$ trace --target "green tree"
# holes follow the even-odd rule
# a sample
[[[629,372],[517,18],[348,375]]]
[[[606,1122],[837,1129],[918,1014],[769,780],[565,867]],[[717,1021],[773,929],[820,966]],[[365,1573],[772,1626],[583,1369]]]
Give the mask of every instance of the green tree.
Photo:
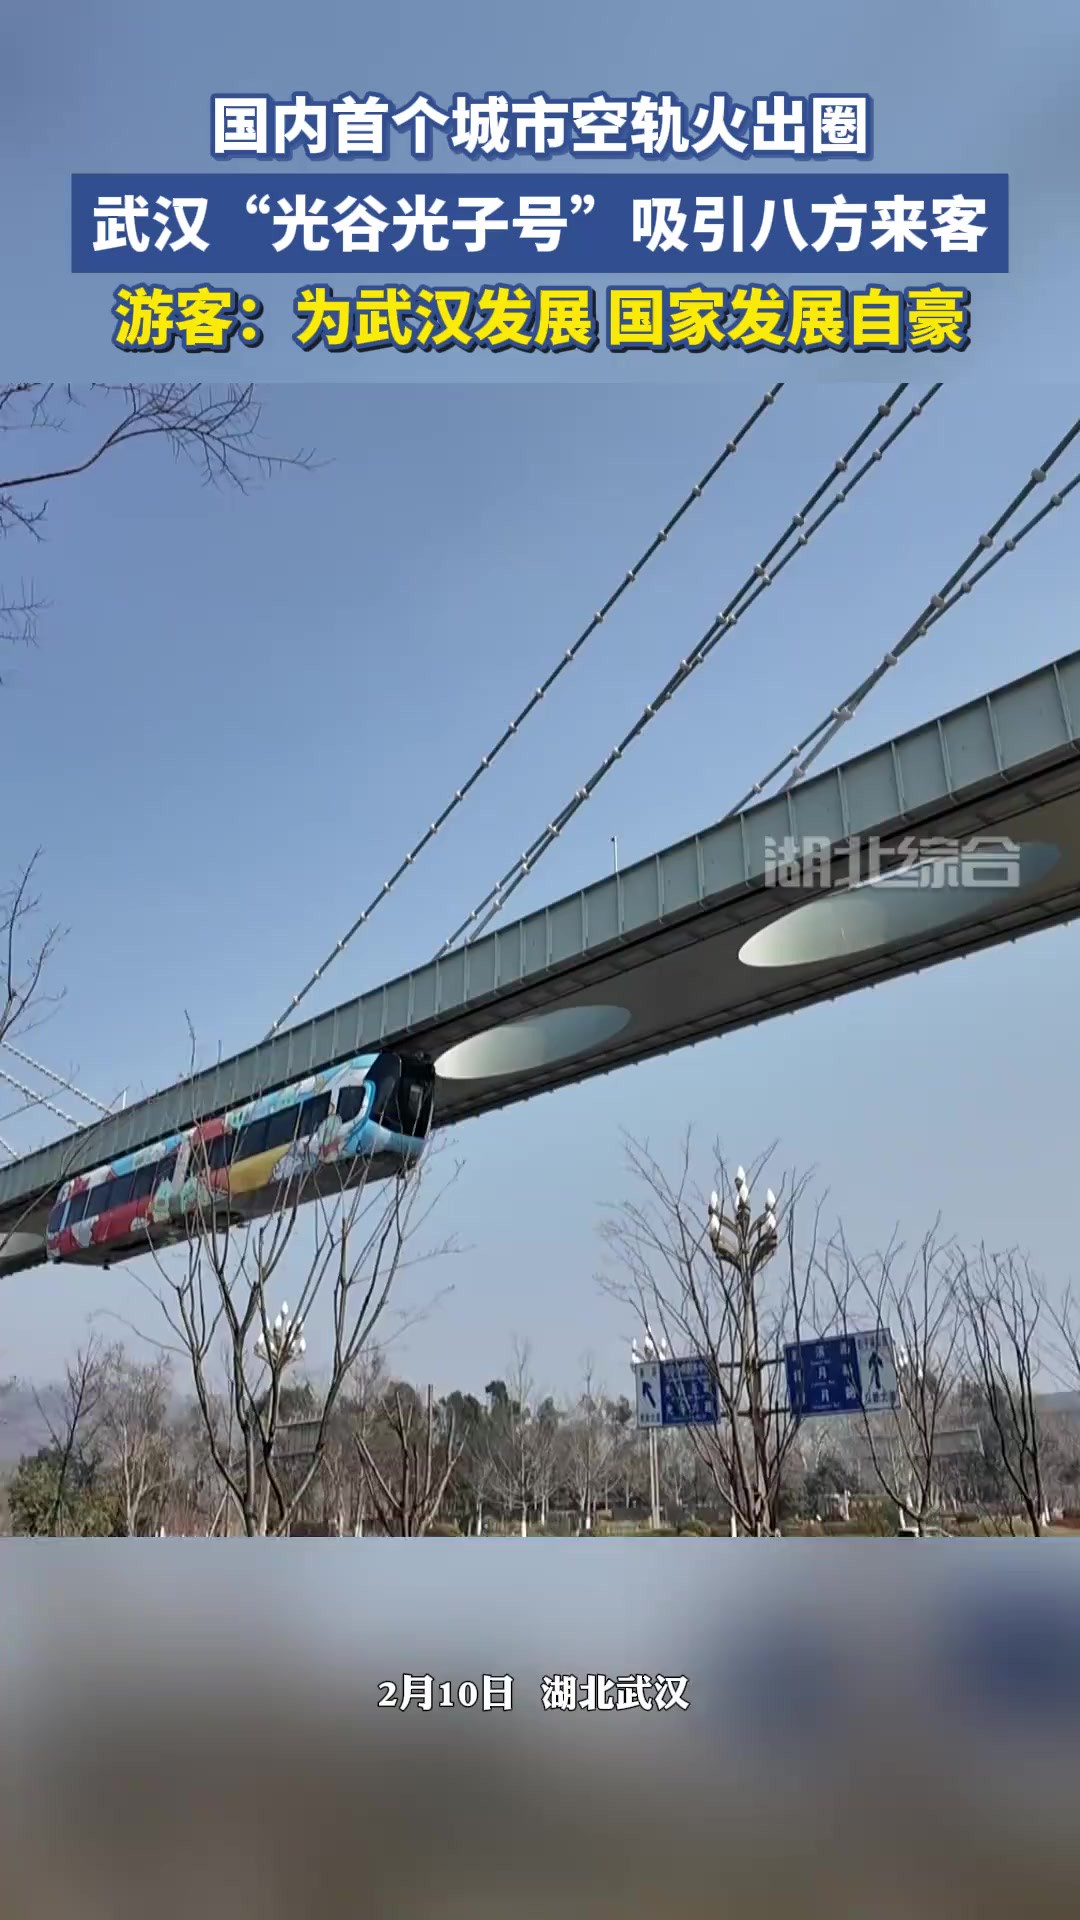
[[[817,1464],[806,1476],[803,1493],[804,1509],[808,1517],[812,1518],[825,1509],[830,1498],[844,1494],[847,1488],[848,1480],[843,1464],[835,1454],[826,1452],[822,1455]]]
[[[59,1532],[75,1536],[109,1536],[121,1531],[119,1508],[112,1483],[93,1460],[79,1454],[65,1459],[64,1449],[55,1443],[21,1459],[7,1490],[13,1534],[43,1536]]]

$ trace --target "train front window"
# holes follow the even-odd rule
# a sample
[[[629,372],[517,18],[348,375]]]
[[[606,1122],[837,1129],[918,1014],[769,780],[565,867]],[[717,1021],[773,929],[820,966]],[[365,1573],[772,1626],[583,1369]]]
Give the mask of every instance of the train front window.
[[[50,1212],[47,1223],[47,1236],[54,1236],[59,1233],[66,1203],[61,1202],[56,1204]]]
[[[372,1105],[372,1119],[389,1131],[400,1134],[404,1131],[398,1100],[400,1074],[397,1064],[390,1057],[383,1057],[375,1062],[370,1074],[375,1090]]]
[[[405,1138],[424,1138],[430,1124],[432,1101],[430,1077],[423,1067],[408,1062],[398,1063],[388,1057],[376,1063],[371,1076],[377,1086],[371,1114],[383,1126]]]

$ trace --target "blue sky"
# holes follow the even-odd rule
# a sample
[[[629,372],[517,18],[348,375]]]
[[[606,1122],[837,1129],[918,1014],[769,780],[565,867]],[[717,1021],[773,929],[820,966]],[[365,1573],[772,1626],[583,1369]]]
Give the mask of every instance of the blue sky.
[[[759,396],[760,378],[709,398],[597,388],[555,400],[532,389],[265,390],[266,445],[319,449],[315,472],[285,472],[247,498],[204,489],[160,447],[129,448],[52,495],[46,544],[8,552],[8,572],[31,572],[51,605],[5,699],[0,795],[13,852],[42,843],[44,899],[70,929],[54,971],[67,996],[28,1046],[101,1097],[151,1090],[185,1065],[189,1014],[205,1056],[242,1047],[266,1027],[642,548]],[[395,1351],[413,1374],[479,1387],[506,1364],[514,1334],[531,1337],[540,1384],[569,1392],[590,1349],[612,1385],[622,1384],[628,1328],[596,1287],[598,1210],[624,1194],[621,1128],[672,1151],[688,1122],[700,1133],[705,1182],[711,1139],[744,1160],[777,1138],[783,1162],[814,1168],[858,1247],[925,1230],[940,1208],[951,1231],[1023,1243],[1062,1279],[1073,1255],[1063,1207],[1072,1165],[1068,1082],[1050,1072],[1072,1009],[1078,933],[1070,928],[470,1123],[455,1139],[466,1165],[438,1223],[467,1250],[424,1285],[455,1287]],[[969,384],[944,392],[622,763],[516,899],[523,911],[604,871],[615,832],[624,863],[712,821],[899,633],[1076,412],[1075,393],[1043,386],[981,392]],[[867,418],[878,390],[792,382],[517,742],[308,1003],[316,1011],[425,959],[603,755]],[[1066,507],[916,650],[845,733],[845,755],[1067,650],[1075,630],[1075,530]],[[5,1281],[4,1365],[47,1373],[102,1306],[152,1326],[131,1275],[59,1271]]]
[[[788,379],[781,400],[439,843],[333,971],[313,1010],[424,960],[605,754],[898,377],[947,385],[928,413],[627,758],[514,902],[522,912],[604,870],[615,833],[624,863],[711,821],[883,652],[1075,414],[1074,257],[1076,11],[1054,1],[883,9],[780,6],[734,19],[698,4],[490,11],[474,23],[427,2],[370,19],[332,0],[318,10],[190,4],[162,59],[156,13],[39,6],[4,51],[0,165],[20,186],[0,203],[0,235],[13,296],[0,317],[7,364],[59,379],[114,379],[130,370],[108,347],[108,281],[69,276],[66,219],[71,171],[208,169],[209,95],[231,88],[332,97],[344,90],[674,91],[867,90],[876,98],[876,167],[1010,171],[1013,272],[978,289],[972,352],[906,362],[575,356],[546,361],[305,356],[270,342],[239,369],[262,380],[268,444],[318,448],[319,470],[284,474],[248,499],[204,490],[160,448],[131,449],[52,495],[46,544],[5,544],[2,579],[32,575],[49,602],[38,650],[21,656],[0,708],[4,868],[40,842],[45,906],[71,929],[54,972],[67,997],[30,1045],[102,1097],[154,1088],[185,1065],[189,1014],[205,1054],[242,1047],[267,1026],[774,379]],[[624,1384],[627,1328],[594,1285],[599,1204],[624,1194],[620,1127],[672,1148],[687,1123],[743,1159],[778,1137],[783,1161],[816,1169],[859,1247],[925,1229],[939,1209],[961,1236],[1023,1242],[1050,1273],[1068,1275],[1072,1125],[1061,1035],[1071,1030],[1078,939],[1070,928],[469,1125],[447,1225],[465,1244],[450,1297],[402,1342],[399,1362],[416,1376],[479,1387],[506,1364],[514,1334],[531,1335],[540,1385],[570,1392],[589,1348],[611,1386]],[[1067,650],[1076,636],[1075,501],[904,663],[841,740],[848,754]],[[60,1272],[5,1281],[0,1370],[55,1370],[95,1307],[140,1308],[131,1276]]]

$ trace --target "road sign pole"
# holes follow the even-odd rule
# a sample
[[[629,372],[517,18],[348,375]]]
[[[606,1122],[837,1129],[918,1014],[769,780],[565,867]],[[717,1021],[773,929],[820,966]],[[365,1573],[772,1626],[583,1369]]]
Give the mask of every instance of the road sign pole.
[[[660,1496],[658,1446],[658,1430],[654,1427],[650,1427],[648,1434],[650,1479],[651,1524],[652,1531],[657,1531],[660,1526]]]

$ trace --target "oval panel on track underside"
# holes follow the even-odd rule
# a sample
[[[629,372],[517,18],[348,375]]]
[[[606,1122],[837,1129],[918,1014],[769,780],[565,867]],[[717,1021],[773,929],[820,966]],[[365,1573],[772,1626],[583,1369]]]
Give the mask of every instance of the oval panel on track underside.
[[[789,968],[840,960],[900,941],[913,942],[994,909],[999,912],[1013,900],[1019,904],[1028,888],[1044,880],[1061,859],[1059,848],[1042,843],[1026,843],[992,860],[983,855],[979,864],[964,859],[930,860],[816,897],[757,931],[739,950],[741,964],[756,968]],[[970,867],[972,878],[965,878],[964,867]]]
[[[627,1008],[609,1005],[559,1008],[485,1030],[448,1049],[435,1063],[439,1079],[470,1082],[500,1078],[546,1067],[585,1052],[609,1040],[628,1024],[632,1015]]]

